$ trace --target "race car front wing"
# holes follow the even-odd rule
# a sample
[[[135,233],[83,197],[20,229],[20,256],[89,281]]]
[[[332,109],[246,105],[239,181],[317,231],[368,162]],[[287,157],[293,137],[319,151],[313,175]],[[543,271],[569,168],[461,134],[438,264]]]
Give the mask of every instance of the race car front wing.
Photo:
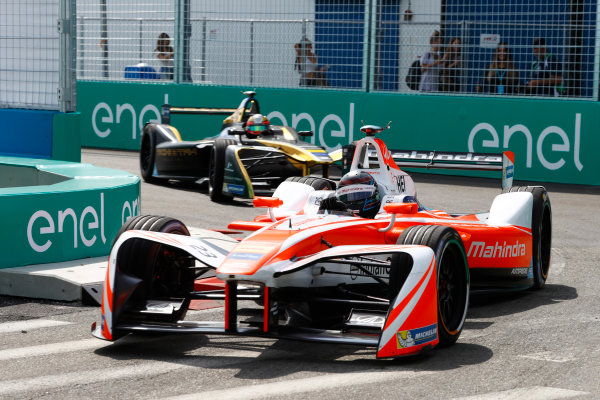
[[[436,346],[439,341],[437,328],[438,316],[436,267],[434,253],[429,247],[421,246],[376,245],[368,246],[338,246],[299,261],[289,261],[280,271],[288,281],[297,273],[305,274],[316,266],[329,261],[354,260],[361,257],[400,253],[407,254],[411,260],[411,269],[397,294],[390,300],[383,298],[364,298],[360,299],[311,297],[312,302],[327,304],[338,303],[351,307],[352,311],[339,329],[282,324],[279,302],[284,300],[278,296],[282,288],[271,286],[276,280],[266,267],[263,273],[271,279],[268,285],[264,278],[227,279],[227,273],[219,274],[223,287],[189,291],[183,298],[176,295],[153,298],[149,293],[144,304],[133,307],[129,303],[140,286],[140,292],[151,293],[150,284],[144,281],[152,280],[152,284],[156,285],[157,276],[150,278],[147,273],[133,274],[122,261],[124,256],[118,249],[131,240],[161,245],[165,253],[175,251],[197,260],[196,266],[187,268],[218,268],[225,256],[222,250],[204,240],[183,236],[143,231],[128,231],[120,236],[111,252],[106,279],[103,290],[101,322],[92,324],[92,335],[105,340],[115,340],[128,333],[141,332],[224,334],[300,340],[304,341],[377,347],[377,358],[394,357],[414,354]],[[189,321],[179,317],[183,308],[188,307],[190,300],[221,300],[224,304],[222,321]],[[243,302],[259,305],[253,318],[244,320],[238,313]],[[299,287],[300,293],[311,289]],[[163,275],[170,275],[161,269]]]

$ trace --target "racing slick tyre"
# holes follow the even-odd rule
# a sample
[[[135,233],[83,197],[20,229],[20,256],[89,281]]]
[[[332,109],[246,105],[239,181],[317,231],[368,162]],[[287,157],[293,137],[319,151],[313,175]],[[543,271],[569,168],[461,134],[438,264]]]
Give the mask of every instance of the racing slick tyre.
[[[551,257],[552,224],[550,200],[546,189],[542,186],[519,186],[510,188],[505,192],[530,192],[533,196],[532,219],[532,259],[534,283],[532,287],[533,290],[541,289],[545,284],[549,272]]]
[[[141,140],[140,153],[140,168],[142,177],[145,182],[152,183],[158,181],[153,175],[155,166],[156,150],[156,133],[151,129],[144,129]]]
[[[469,299],[469,290],[470,284],[467,258],[461,237],[454,228],[440,225],[416,225],[405,229],[398,239],[397,244],[425,245],[433,249],[435,254],[437,275],[438,326],[439,346],[446,347],[455,343],[460,336],[466,317]],[[390,276],[390,283],[396,279],[392,274],[394,270],[401,270],[397,268],[392,268]]]
[[[295,177],[290,177],[285,180],[287,181],[296,182],[305,184],[312,187],[316,190],[335,190],[336,186],[335,182],[326,178],[317,177],[309,176],[293,176]]]
[[[176,322],[184,317],[190,303],[189,294],[193,289],[194,279],[194,261],[184,252],[173,247],[140,239],[131,239],[124,243],[120,249],[118,258],[119,270],[122,275],[143,280],[135,289],[127,301],[129,311],[144,308],[147,299],[165,299],[169,298],[181,300],[181,306],[171,314],[159,314],[155,315],[147,314],[148,319],[164,322]],[[115,243],[121,234],[129,230],[138,230],[167,233],[190,236],[189,230],[181,221],[169,217],[146,215],[141,215],[128,220],[120,229],[115,239]]]
[[[225,164],[225,153],[228,146],[231,145],[236,144],[236,141],[232,139],[216,139],[212,148],[209,164],[209,196],[211,200],[216,202],[230,199],[231,197],[223,193],[224,174]]]

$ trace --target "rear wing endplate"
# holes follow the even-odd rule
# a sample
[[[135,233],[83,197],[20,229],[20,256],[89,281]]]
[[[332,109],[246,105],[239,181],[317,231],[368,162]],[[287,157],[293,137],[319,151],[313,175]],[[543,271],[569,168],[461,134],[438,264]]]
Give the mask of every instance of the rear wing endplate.
[[[429,151],[399,150],[390,150],[392,158],[399,167],[435,169],[460,170],[485,171],[498,171],[502,172],[502,189],[511,188],[514,174],[514,152],[506,151],[501,154],[491,153],[453,152]],[[377,154],[372,150],[369,154],[369,161],[377,162]]]

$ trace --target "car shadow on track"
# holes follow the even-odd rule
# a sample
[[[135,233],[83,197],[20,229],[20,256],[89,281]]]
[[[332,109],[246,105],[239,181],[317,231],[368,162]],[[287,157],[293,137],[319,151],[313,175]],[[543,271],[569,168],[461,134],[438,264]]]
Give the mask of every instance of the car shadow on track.
[[[467,322],[472,318],[492,318],[525,312],[540,307],[560,303],[564,301],[573,300],[578,297],[576,288],[564,285],[551,284],[547,284],[540,290],[530,290],[515,292],[507,292],[491,294],[475,294],[471,295]]]
[[[190,367],[224,370],[239,369],[235,377],[241,379],[264,380],[294,375],[299,372],[340,373],[362,372],[366,370],[432,372],[456,369],[466,365],[476,365],[486,362],[493,356],[493,352],[485,346],[460,342],[449,348],[432,350],[420,355],[395,359],[377,360],[375,349],[346,345],[338,345],[242,337],[207,336],[192,334],[181,335],[151,336],[130,335],[108,346],[95,350],[95,354],[121,361],[137,359],[175,363]]]

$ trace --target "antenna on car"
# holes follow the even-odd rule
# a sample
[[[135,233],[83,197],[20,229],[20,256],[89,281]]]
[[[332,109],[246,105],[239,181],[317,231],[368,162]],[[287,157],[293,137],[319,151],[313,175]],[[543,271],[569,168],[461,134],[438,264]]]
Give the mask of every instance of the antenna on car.
[[[387,125],[383,128],[383,130],[388,129],[392,126],[391,125],[392,121],[390,120]],[[362,121],[361,119],[361,124],[364,128],[365,124],[363,120]]]

